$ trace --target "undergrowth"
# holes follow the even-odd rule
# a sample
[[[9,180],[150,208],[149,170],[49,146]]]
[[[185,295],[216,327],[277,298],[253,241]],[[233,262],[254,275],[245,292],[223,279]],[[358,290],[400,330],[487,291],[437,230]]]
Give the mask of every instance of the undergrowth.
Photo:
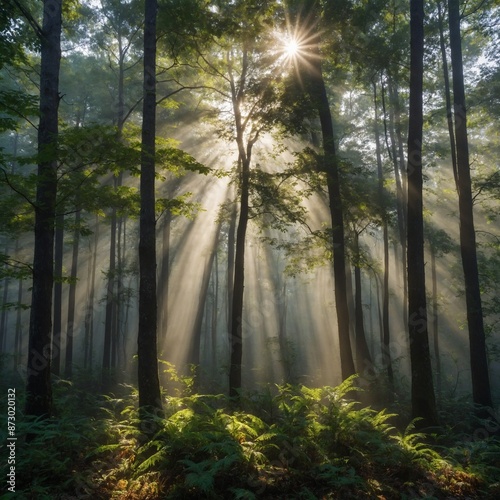
[[[454,435],[451,424],[433,437],[416,431],[414,421],[403,431],[395,427],[396,415],[385,410],[375,411],[349,399],[355,389],[351,379],[336,387],[311,388],[304,386],[283,385],[241,396],[239,407],[222,395],[192,394],[192,384],[179,378],[184,383],[174,396],[165,396],[163,417],[155,420],[156,432],[151,440],[144,439],[137,411],[137,393],[132,386],[122,386],[122,396],[108,397],[97,395],[62,381],[55,385],[56,417],[45,421],[24,419],[18,410],[15,498],[40,499],[100,498],[135,499],[314,499],[497,498],[500,493],[500,441],[491,435],[478,439],[465,439],[464,426]],[[28,432],[36,436],[29,444],[22,441]],[[3,462],[1,472],[5,478],[6,466]]]

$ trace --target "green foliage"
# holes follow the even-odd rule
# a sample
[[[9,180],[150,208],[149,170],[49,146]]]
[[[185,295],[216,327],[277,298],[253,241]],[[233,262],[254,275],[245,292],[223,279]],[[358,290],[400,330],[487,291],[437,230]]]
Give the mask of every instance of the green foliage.
[[[38,114],[38,98],[13,89],[0,89],[0,108],[1,112],[0,117],[0,132],[4,132],[7,130],[16,130],[19,126],[19,122],[23,119],[36,117]]]
[[[456,435],[446,437],[455,443],[450,448],[431,445],[429,436],[414,432],[414,421],[401,433],[390,423],[396,415],[361,407],[352,397],[356,392],[355,379],[348,380],[339,386],[314,388],[298,385],[270,386],[267,391],[241,395],[242,408],[234,408],[225,396],[192,394],[189,377],[178,375],[173,365],[166,365],[171,377],[187,387],[176,396],[165,396],[164,417],[155,419],[156,431],[151,440],[144,442],[137,407],[137,391],[128,385],[118,389],[121,395],[102,397],[70,382],[60,381],[55,385],[56,416],[48,420],[27,420],[18,410],[17,491],[19,498],[56,498],[78,494],[96,498],[230,498],[399,498],[411,497],[414,491],[430,487],[436,497],[474,498],[477,493],[488,499],[487,485],[496,482],[500,469],[500,444],[495,437],[459,442]],[[20,443],[27,433],[33,435],[29,446]],[[22,407],[22,394],[18,398],[18,408]]]

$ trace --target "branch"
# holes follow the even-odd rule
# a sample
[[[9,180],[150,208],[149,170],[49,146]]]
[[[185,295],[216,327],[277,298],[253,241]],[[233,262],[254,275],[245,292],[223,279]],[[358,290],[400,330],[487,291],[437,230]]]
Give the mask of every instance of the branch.
[[[143,98],[143,95],[129,110],[126,114],[123,119],[123,123],[125,123],[131,114],[138,105],[142,102]]]
[[[2,106],[6,109],[17,115],[28,122],[35,130],[38,130],[38,126],[33,123],[29,118],[16,109],[2,102]]]
[[[169,93],[164,96],[159,100],[156,103],[156,105],[159,105],[160,103],[183,90],[193,90],[206,89],[214,91],[220,94],[229,99],[230,98],[226,94],[219,90],[213,87],[204,85],[199,85],[197,86],[182,86],[179,88]]]
[[[9,258],[1,262],[3,265],[11,267],[17,269],[22,269],[26,268],[30,270],[31,272],[33,271],[33,267],[28,263],[14,259],[13,260],[10,256],[6,256]]]
[[[39,39],[46,38],[42,28],[34,18],[27,8],[25,8],[19,0],[12,0],[21,12],[35,32],[35,33]]]
[[[465,12],[467,7],[468,2],[464,2],[463,10],[462,11],[460,16],[460,20],[466,19],[468,17],[474,14],[481,9],[486,2],[488,0],[481,0],[478,4],[478,5],[474,7],[471,11],[466,14]]]
[[[197,51],[199,56],[202,60],[215,74],[219,76],[225,80],[229,83],[230,83],[230,79],[223,73],[218,70],[213,64],[212,65],[198,49]],[[202,66],[202,65],[198,63],[199,67],[203,70],[206,71]]]
[[[28,202],[28,204],[35,208],[35,205],[33,201],[24,193],[17,188],[11,183],[7,173],[5,169],[2,167],[0,167],[0,171],[3,173],[6,184],[16,193],[21,196],[24,200]]]

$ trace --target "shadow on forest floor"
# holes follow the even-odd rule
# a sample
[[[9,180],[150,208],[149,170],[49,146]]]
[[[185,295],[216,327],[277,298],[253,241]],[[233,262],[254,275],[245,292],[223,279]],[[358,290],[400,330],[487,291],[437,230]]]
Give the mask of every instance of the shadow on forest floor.
[[[454,411],[448,410],[449,420],[435,435],[416,432],[414,422],[401,431],[394,426],[397,415],[364,407],[345,396],[353,393],[353,382],[349,380],[337,387],[277,386],[242,396],[238,409],[223,395],[189,394],[189,387],[175,396],[165,396],[163,417],[155,420],[155,436],[144,442],[136,409],[137,395],[133,386],[122,386],[120,395],[102,396],[66,381],[59,381],[54,385],[56,417],[45,421],[28,421],[21,416],[22,398],[18,395],[16,437],[16,498],[39,499],[111,498],[124,499],[352,499],[403,499],[408,498],[467,499],[500,498],[500,442],[497,437],[487,435],[485,424],[469,418],[468,435],[464,419],[452,421]],[[22,438],[28,431],[37,437],[27,445]],[[4,459],[1,471],[5,479],[8,469]]]

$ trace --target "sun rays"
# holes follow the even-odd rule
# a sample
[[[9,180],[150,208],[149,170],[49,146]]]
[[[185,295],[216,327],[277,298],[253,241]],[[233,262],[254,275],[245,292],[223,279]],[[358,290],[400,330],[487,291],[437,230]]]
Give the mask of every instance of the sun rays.
[[[291,59],[295,58],[297,56],[299,49],[299,45],[297,41],[293,38],[287,40],[284,45],[284,54],[286,58]]]
[[[285,14],[285,18],[284,29],[275,31],[274,36],[274,46],[272,50],[276,53],[278,63],[282,64],[285,71],[293,70],[300,81],[301,79],[301,71],[311,71],[315,67],[314,60],[317,60],[320,56],[318,45],[321,33],[318,31],[317,22],[299,15],[293,21],[289,14]]]

